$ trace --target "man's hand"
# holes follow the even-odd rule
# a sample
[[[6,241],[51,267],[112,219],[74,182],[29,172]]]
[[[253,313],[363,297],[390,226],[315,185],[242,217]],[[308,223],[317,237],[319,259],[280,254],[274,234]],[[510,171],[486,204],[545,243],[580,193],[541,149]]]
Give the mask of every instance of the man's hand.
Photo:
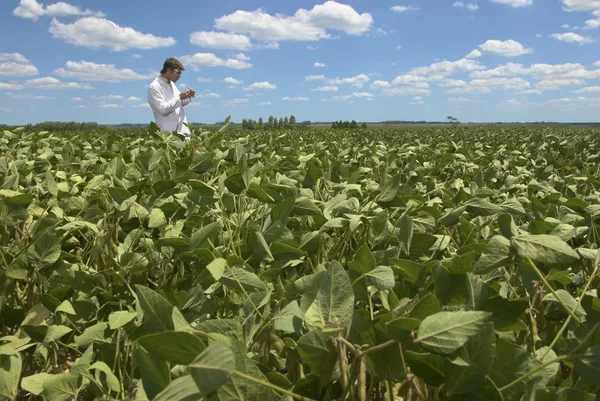
[[[191,98],[195,96],[195,91],[192,89],[187,89],[180,93],[180,99],[183,100],[189,98]]]

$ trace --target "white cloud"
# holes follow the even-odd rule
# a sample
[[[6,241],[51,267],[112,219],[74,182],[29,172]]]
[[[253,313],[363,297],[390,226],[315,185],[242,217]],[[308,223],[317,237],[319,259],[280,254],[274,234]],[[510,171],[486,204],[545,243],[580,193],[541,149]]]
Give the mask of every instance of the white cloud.
[[[338,91],[339,88],[336,86],[323,86],[312,89],[310,90],[314,92],[317,91],[323,92],[334,91]]]
[[[539,89],[544,90],[556,90],[563,86],[571,86],[584,85],[586,82],[581,79],[552,79],[548,80],[543,80],[537,83],[536,85]]]
[[[455,102],[468,102],[472,100],[468,98],[467,98],[449,98],[448,101]]]
[[[252,39],[266,41],[299,40],[309,40],[313,41],[332,37],[326,30],[339,30],[351,35],[359,35],[369,30],[373,22],[372,16],[368,13],[360,14],[350,6],[332,1],[327,1],[320,5],[316,5],[310,10],[300,9],[292,16],[286,16],[281,14],[271,15],[260,9],[253,11],[238,10],[231,14],[215,19],[215,28],[231,32],[248,34]]]
[[[342,79],[338,78],[326,79],[326,83],[333,85],[349,84],[356,87],[363,87],[365,83],[371,79],[367,75],[363,74],[360,74],[353,77],[345,78]]]
[[[80,97],[74,97],[70,100],[73,102],[80,102],[84,100]]]
[[[100,108],[119,108],[122,106],[118,104],[101,104],[97,106]]]
[[[202,92],[197,92],[196,95],[197,98],[218,98],[222,97],[218,94],[207,90]]]
[[[231,106],[239,104],[245,104],[249,102],[249,99],[245,98],[236,98],[222,102],[224,105]]]
[[[87,81],[116,82],[121,82],[133,80],[146,80],[152,78],[153,74],[140,74],[130,69],[117,69],[114,64],[98,64],[93,62],[83,61],[67,61],[63,67],[57,69],[53,72],[62,77],[75,78]]]
[[[39,17],[44,16],[94,16],[103,17],[106,15],[102,12],[93,11],[88,9],[83,10],[78,6],[74,6],[63,1],[51,4],[45,7],[40,3],[35,0],[20,0],[19,5],[13,10],[13,14],[20,17],[30,19],[37,21]]]
[[[140,54],[132,54],[131,56],[132,58],[138,60],[136,59],[141,59],[143,56]]]
[[[118,52],[129,49],[152,49],[171,46],[176,43],[175,39],[171,37],[159,37],[148,33],[144,34],[129,27],[122,27],[111,21],[103,18],[93,17],[84,17],[71,24],[62,24],[55,17],[52,21],[49,30],[53,38],[62,39],[71,44],[97,49],[104,46]]]
[[[210,31],[212,32],[201,31],[199,32],[194,32],[190,34],[190,43],[196,45],[209,48],[220,49],[243,50],[248,50],[252,49],[252,44],[250,38],[244,35],[239,34]]]
[[[231,77],[227,77],[221,82],[231,85],[238,85],[243,83],[245,81],[234,79],[236,78]]]
[[[8,113],[12,113],[12,110],[7,108],[0,108],[0,111]]]
[[[419,75],[405,74],[396,77],[391,83],[392,85],[397,86],[404,85],[423,88],[429,88],[429,84],[426,82],[426,78]]]
[[[397,5],[392,7],[391,6],[391,10],[398,13],[402,13],[408,11],[414,11],[419,10],[419,7],[417,6],[403,6]]]
[[[315,51],[313,50],[318,50],[318,46],[307,45],[306,49],[309,50]]]
[[[51,97],[40,95],[25,94],[21,94],[7,93],[6,96],[12,99],[19,100],[56,100],[56,98],[55,97]]]
[[[143,99],[133,96],[131,96],[126,99],[127,102],[141,102],[142,100]]]
[[[277,88],[276,85],[272,84],[267,81],[263,81],[261,82],[255,82],[248,86],[248,87],[244,88],[244,90],[274,90]]]
[[[492,2],[502,4],[509,5],[515,8],[532,5],[533,1],[534,0],[491,0]]]
[[[87,109],[89,107],[85,105],[78,105],[77,108],[83,109]]]
[[[570,32],[564,33],[554,33],[549,36],[557,40],[562,41],[569,43],[573,43],[575,42],[581,45],[594,42],[594,40],[590,37],[580,35],[576,33]]]
[[[600,10],[600,0],[562,0],[562,2],[566,11],[585,11]]]
[[[464,58],[456,61],[443,61],[437,62],[425,67],[417,67],[412,69],[409,73],[409,75],[421,75],[425,76],[430,80],[440,80],[446,77],[457,73],[474,71],[479,70],[484,70],[485,66],[474,60]]]
[[[386,81],[380,80],[376,80],[369,86],[373,89],[382,89],[390,87],[390,83]]]
[[[294,101],[305,102],[309,101],[309,98],[307,97],[298,97],[292,98],[287,96],[280,99],[283,101]]]
[[[453,7],[461,8],[465,8],[471,11],[475,11],[479,9],[479,5],[471,2],[466,4],[462,1],[457,1],[453,3]]]
[[[267,102],[262,102],[258,103],[258,105],[263,106],[271,105],[271,102],[269,101],[265,101]]]
[[[592,86],[590,87],[585,87],[574,92],[576,93],[591,93],[600,92],[600,86]]]
[[[140,104],[135,105],[132,107],[139,108],[150,108],[150,105],[147,103],[142,103]],[[192,104],[194,104],[193,102]]]
[[[124,96],[120,95],[104,95],[102,96],[92,96],[92,99],[99,100],[122,100]]]
[[[516,94],[525,95],[529,95],[534,94],[538,95],[542,94],[542,91],[537,89],[527,89],[529,90],[525,90],[517,92],[516,93]]]
[[[198,77],[197,80],[198,82],[203,83],[207,83],[212,82],[212,79],[210,78]]]
[[[248,62],[230,58],[226,60],[218,57],[212,53],[195,53],[197,54],[182,56],[180,59],[182,63],[191,65],[194,69],[198,70],[202,67],[225,67],[235,69],[242,69],[251,68],[252,64]]]
[[[22,90],[24,85],[12,83],[8,83],[0,82],[0,90],[9,91]]]
[[[18,53],[0,53],[0,76],[28,76],[37,75],[38,71],[36,67],[26,58],[22,55]]]
[[[460,80],[447,80],[439,85],[443,87],[453,87],[446,93],[489,93],[492,89],[503,90],[525,90],[531,86],[530,82],[522,78],[515,78],[495,77],[497,78],[478,79],[474,79],[469,82],[467,82]]]
[[[305,77],[305,81],[312,81],[325,80],[325,79],[324,75],[310,75]]]
[[[323,99],[323,101],[344,101],[352,99],[360,99],[360,98],[369,100],[373,98],[373,95],[367,92],[355,92],[349,95],[337,96],[330,97],[332,98]]]
[[[534,51],[530,48],[526,48],[520,43],[516,41],[512,40],[501,41],[499,40],[488,40],[479,46],[483,53],[492,55],[508,57],[513,57],[528,54]]]
[[[480,50],[476,49],[472,51],[464,58],[470,59],[474,59],[482,56],[482,54]]]
[[[412,98],[411,104],[423,104],[423,100],[421,96],[417,96]]]
[[[88,84],[81,84],[74,82],[63,82],[55,78],[51,77],[43,77],[39,78],[33,79],[25,81],[25,85],[32,88],[43,89],[94,89],[94,87]]]
[[[316,68],[322,68],[327,66],[323,63],[317,62],[315,62],[313,66]]]
[[[234,58],[241,61],[250,61],[251,59],[250,57],[243,53],[239,53],[233,56],[233,58]]]

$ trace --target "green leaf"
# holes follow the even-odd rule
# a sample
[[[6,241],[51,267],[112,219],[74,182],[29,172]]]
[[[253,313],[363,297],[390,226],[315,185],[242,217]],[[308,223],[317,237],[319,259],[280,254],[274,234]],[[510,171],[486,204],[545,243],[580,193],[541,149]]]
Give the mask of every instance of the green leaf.
[[[274,199],[257,183],[255,182],[251,182],[248,187],[248,196],[266,203],[275,203]]]
[[[315,330],[309,332],[301,337],[298,341],[297,347],[298,353],[302,359],[311,370],[321,378],[321,382],[325,384],[330,381],[337,359],[337,353],[330,338],[320,330]]]
[[[74,373],[64,373],[60,374],[52,375],[43,381],[43,394],[48,401],[67,401],[75,399],[82,385],[82,376]]]
[[[541,235],[524,235],[514,236],[510,241],[512,246],[522,258],[545,264],[566,264],[578,262],[580,258],[577,252],[570,247],[567,243],[556,236],[540,234]]]
[[[420,344],[425,348],[437,353],[446,355],[454,352],[463,345],[472,337],[480,333],[491,316],[492,313],[476,311],[460,311],[456,312],[440,312],[425,318],[419,328],[415,342]]]
[[[301,333],[302,327],[304,320],[304,312],[300,308],[297,301],[295,300],[286,305],[285,307],[278,315],[273,318],[273,326],[275,330],[281,331],[285,333]]]
[[[399,223],[400,232],[399,235],[399,240],[405,250],[406,250],[407,254],[410,254],[410,246],[412,241],[414,225],[413,219],[409,216],[405,214],[400,218]]]
[[[538,401],[596,401],[596,395],[579,390],[571,388],[560,387],[550,387],[548,388],[540,389],[536,390],[535,395],[535,400]]]
[[[173,331],[173,324],[171,319],[173,307],[168,301],[155,291],[141,285],[136,285],[136,291],[139,303],[144,315],[143,320],[144,327],[147,328],[150,333],[159,333],[165,331]]]
[[[295,215],[306,215],[315,216],[321,214],[321,209],[310,199],[306,197],[300,197],[296,199],[294,206],[293,211]]]
[[[115,330],[126,325],[130,322],[136,318],[137,314],[136,312],[121,311],[110,313],[109,318],[109,325],[110,329]]]
[[[167,387],[156,396],[152,401],[196,401],[201,398],[199,389],[192,376],[189,375],[180,377],[171,382]]]
[[[52,265],[57,262],[61,254],[61,243],[54,233],[49,230],[45,230],[40,235],[27,250],[27,256],[29,263],[39,269]]]
[[[226,178],[224,183],[227,188],[231,193],[235,194],[239,194],[246,189],[246,185],[243,178],[242,174],[238,173],[234,173]]]
[[[58,196],[58,187],[56,181],[55,181],[51,171],[50,170],[46,170],[46,182],[47,188],[49,193],[56,197]]]
[[[223,258],[216,258],[211,262],[207,265],[207,269],[215,280],[218,281],[220,280],[227,266],[227,260]]]
[[[347,328],[351,322],[354,309],[354,293],[349,278],[342,266],[338,262],[334,261],[330,263],[329,267],[321,281],[319,289],[314,300],[306,311],[305,320],[310,329],[317,329]]]
[[[109,333],[109,324],[105,322],[101,322],[96,324],[85,329],[83,333],[79,336],[75,336],[75,341],[78,346],[85,348],[94,343],[110,343],[113,335]]]
[[[162,226],[166,225],[166,218],[164,213],[161,209],[157,208],[153,208],[149,215],[148,216],[148,227],[153,228],[161,227]]]
[[[19,383],[22,367],[22,362],[21,355],[17,353],[14,355],[6,355],[0,354],[0,398],[5,397],[9,400],[16,399],[19,387]]]
[[[490,239],[484,252],[479,259],[476,264],[473,272],[477,274],[484,274],[492,271],[500,267],[506,266],[512,262],[514,255],[510,240],[500,235],[496,235]]]
[[[235,367],[235,363],[234,354],[231,348],[219,342],[214,342],[207,347],[189,366],[191,375],[199,390],[199,397],[204,397],[218,390],[230,378]]]
[[[39,373],[30,376],[24,377],[21,382],[21,387],[25,390],[35,395],[41,395],[43,391],[43,384],[46,379],[52,376],[51,374],[47,373]]]
[[[363,244],[355,253],[354,260],[348,263],[349,268],[361,274],[365,274],[372,270],[376,267],[376,262],[375,258],[369,248],[367,244]]]
[[[394,273],[391,267],[387,266],[377,266],[376,268],[363,275],[371,285],[380,290],[392,290],[395,286],[395,278]]]
[[[400,180],[401,178],[399,173],[395,175],[386,177],[385,181],[383,183],[380,188],[380,192],[377,197],[375,201],[382,202],[390,202],[395,198],[400,186]]]
[[[155,357],[161,359],[177,364],[184,365],[190,364],[206,347],[205,343],[198,337],[190,333],[173,331],[165,332],[138,337],[137,342]]]
[[[120,383],[119,381],[110,368],[107,364],[101,361],[97,361],[88,368],[88,370],[98,370],[106,375],[106,381],[110,390],[115,391],[120,391]]]
[[[591,385],[598,385],[598,379],[600,376],[600,345],[595,345],[588,349],[584,354],[577,356],[577,359],[575,361],[575,369],[578,374],[587,382]]]
[[[462,348],[463,353],[468,359],[468,366],[458,366],[451,363],[447,358],[444,363],[444,368],[446,387],[447,391],[452,394],[464,394],[477,391],[485,386],[487,374],[491,371],[493,365],[496,348],[496,338],[492,322],[485,324],[482,330],[467,341]]]

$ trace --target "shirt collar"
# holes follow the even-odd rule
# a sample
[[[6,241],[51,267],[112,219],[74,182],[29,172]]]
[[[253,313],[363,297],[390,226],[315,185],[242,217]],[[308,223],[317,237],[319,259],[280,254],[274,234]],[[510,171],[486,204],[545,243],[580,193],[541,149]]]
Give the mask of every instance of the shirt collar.
[[[172,83],[171,82],[161,75],[159,75],[158,78],[162,80],[164,82],[168,84]]]

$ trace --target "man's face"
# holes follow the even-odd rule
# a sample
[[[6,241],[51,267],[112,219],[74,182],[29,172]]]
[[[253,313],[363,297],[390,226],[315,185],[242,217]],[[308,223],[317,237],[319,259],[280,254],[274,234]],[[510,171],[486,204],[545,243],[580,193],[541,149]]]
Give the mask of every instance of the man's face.
[[[178,68],[172,69],[170,68],[167,70],[169,75],[168,78],[170,81],[177,82],[181,76],[183,70]]]

